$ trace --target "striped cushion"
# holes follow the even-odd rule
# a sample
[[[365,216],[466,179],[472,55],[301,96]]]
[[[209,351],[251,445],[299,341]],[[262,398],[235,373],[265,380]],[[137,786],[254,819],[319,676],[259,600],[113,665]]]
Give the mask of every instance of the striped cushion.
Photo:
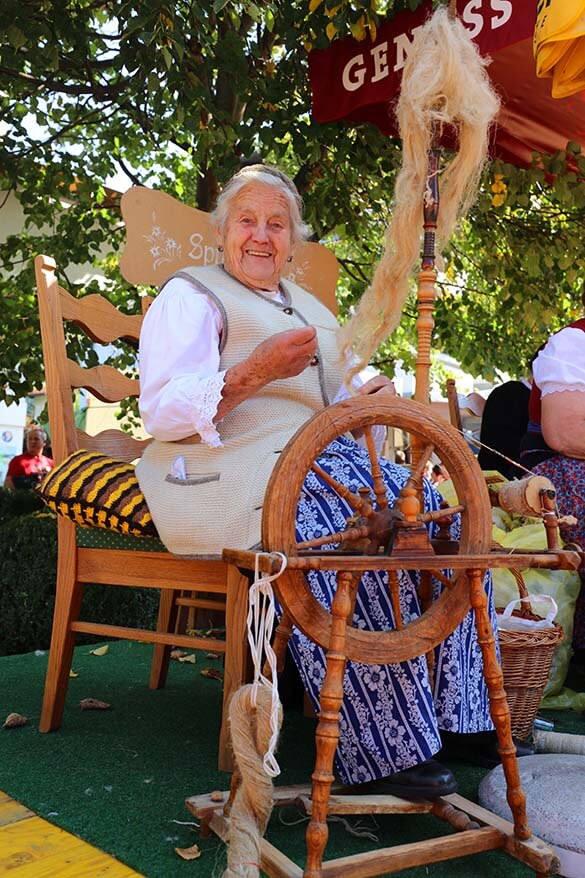
[[[125,534],[140,536],[156,536],[157,532],[135,475],[135,468],[130,464],[110,458],[100,453],[81,450],[74,453],[52,470],[40,485],[39,492],[45,503],[54,511],[69,518],[82,527],[99,527]]]

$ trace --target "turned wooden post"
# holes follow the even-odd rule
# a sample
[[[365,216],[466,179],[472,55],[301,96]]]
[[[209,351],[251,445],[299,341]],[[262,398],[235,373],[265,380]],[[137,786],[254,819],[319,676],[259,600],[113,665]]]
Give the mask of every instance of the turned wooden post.
[[[388,583],[396,630],[401,630],[403,627],[403,621],[400,603],[399,580],[397,571],[388,571]]]
[[[553,491],[543,490],[540,492],[543,514],[543,519],[547,541],[547,547],[549,551],[557,551],[560,547],[559,542],[558,515],[556,499],[556,493]]]
[[[432,139],[432,145],[428,157],[428,175],[423,204],[423,226],[424,232],[421,270],[418,275],[417,305],[418,315],[416,323],[417,337],[417,356],[415,372],[415,387],[414,400],[426,405],[430,405],[430,375],[432,335],[435,323],[433,317],[434,305],[437,295],[436,287],[437,273],[435,266],[435,239],[439,207],[439,170],[441,150],[439,146],[440,134],[439,127],[435,122]],[[417,437],[411,437],[412,454],[411,463],[414,471],[423,453],[423,445]],[[419,496],[422,505],[422,481]]]
[[[428,161],[428,177],[423,206],[423,220],[424,238],[421,270],[418,276],[417,304],[418,316],[416,324],[418,344],[418,351],[416,365],[416,387],[414,396],[415,400],[423,404],[429,404],[429,376],[431,361],[430,352],[434,325],[433,313],[436,296],[435,239],[439,207],[439,168],[441,151],[439,147],[439,128],[435,126]],[[418,461],[413,460],[413,465]]]
[[[532,835],[526,819],[526,797],[521,785],[515,747],[512,737],[510,712],[503,683],[503,676],[495,648],[495,638],[488,611],[488,602],[483,583],[485,570],[467,570],[470,586],[471,605],[474,611],[478,633],[478,640],[482,653],[484,669],[484,676],[488,690],[491,716],[495,726],[499,745],[498,750],[501,757],[507,788],[507,800],[513,815],[514,833],[519,839],[526,840]]]
[[[433,316],[434,306],[436,295],[436,287],[437,271],[433,268],[422,269],[418,276],[417,306],[419,315],[416,322],[418,355],[416,362],[416,383],[414,399],[423,404],[429,404],[430,396],[430,375],[432,334],[435,323]],[[419,461],[413,458],[413,467]]]
[[[326,656],[326,672],[320,695],[319,721],[316,732],[316,754],[315,769],[312,775],[312,816],[306,832],[307,858],[303,878],[320,878],[323,854],[328,840],[327,814],[331,785],[334,780],[333,771],[333,762],[339,738],[339,726],[340,710],[343,699],[343,680],[347,658],[345,652],[346,631],[351,619],[359,577],[349,572],[339,572],[337,578],[337,589],[332,604],[331,613],[332,617],[330,641]]]

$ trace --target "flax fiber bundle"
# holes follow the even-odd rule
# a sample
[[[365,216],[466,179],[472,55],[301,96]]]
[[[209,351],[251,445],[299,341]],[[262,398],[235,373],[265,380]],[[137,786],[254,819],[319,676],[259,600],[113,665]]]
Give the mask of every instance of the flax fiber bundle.
[[[228,865],[222,878],[258,878],[260,871],[260,843],[272,811],[273,793],[272,780],[263,768],[263,756],[268,750],[271,734],[270,720],[272,705],[271,691],[265,686],[258,686],[255,708],[252,697],[253,685],[246,685],[237,690],[230,703],[229,719],[233,748],[237,766],[241,775],[241,782],[236,793],[230,815],[230,830],[228,852]],[[282,721],[282,709],[279,718],[279,727]]]
[[[486,64],[459,19],[450,16],[446,8],[439,8],[416,35],[405,66],[396,114],[403,145],[403,163],[396,180],[393,213],[386,235],[385,251],[376,268],[371,285],[364,294],[352,317],[340,332],[341,357],[357,360],[351,371],[351,376],[361,369],[378,346],[399,324],[403,306],[408,294],[410,276],[419,258],[423,218],[422,207],[427,185],[428,157],[434,125],[452,124],[458,133],[459,150],[442,172],[442,190],[437,235],[438,249],[448,240],[457,218],[464,216],[474,200],[487,153],[489,126],[500,108],[485,69]]]

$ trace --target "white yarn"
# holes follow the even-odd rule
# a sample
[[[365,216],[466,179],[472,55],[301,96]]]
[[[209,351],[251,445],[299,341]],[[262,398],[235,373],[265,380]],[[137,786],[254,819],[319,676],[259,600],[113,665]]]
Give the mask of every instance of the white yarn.
[[[279,716],[280,704],[278,692],[277,667],[277,659],[271,644],[275,615],[275,606],[274,595],[271,583],[283,573],[287,565],[287,557],[279,552],[268,553],[258,552],[255,557],[255,577],[249,591],[249,608],[247,620],[248,638],[254,669],[254,676],[252,690],[252,700],[255,707],[259,685],[263,685],[270,689],[272,702],[270,721],[271,735],[268,748],[263,759],[263,765],[266,772],[271,778],[280,775],[280,768],[276,760],[275,751],[279,729]],[[261,557],[278,557],[282,563],[280,569],[275,575],[260,574],[259,564]],[[264,653],[271,671],[271,679],[267,678],[262,671]]]

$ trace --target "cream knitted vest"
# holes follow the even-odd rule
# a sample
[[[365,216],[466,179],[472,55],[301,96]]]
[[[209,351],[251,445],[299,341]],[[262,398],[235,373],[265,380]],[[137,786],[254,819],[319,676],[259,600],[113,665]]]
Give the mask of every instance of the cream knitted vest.
[[[343,380],[343,374],[337,362],[336,320],[328,309],[300,287],[289,281],[282,284],[285,302],[277,303],[243,286],[219,266],[188,268],[178,274],[193,283],[193,296],[205,292],[213,298],[222,313],[223,329],[220,353],[220,370],[227,370],[247,357],[256,346],[278,332],[309,325],[315,326],[318,334],[317,363],[308,367],[297,377],[272,382],[229,413],[218,426],[223,445],[213,449],[203,443],[189,444],[155,441],[148,447],[136,469],[137,476],[162,540],[171,552],[182,555],[211,556],[220,555],[223,547],[250,548],[259,544],[262,507],[265,488],[279,453],[301,425],[334,397]],[[184,456],[187,481],[176,480],[171,474],[172,463],[177,456]]]

